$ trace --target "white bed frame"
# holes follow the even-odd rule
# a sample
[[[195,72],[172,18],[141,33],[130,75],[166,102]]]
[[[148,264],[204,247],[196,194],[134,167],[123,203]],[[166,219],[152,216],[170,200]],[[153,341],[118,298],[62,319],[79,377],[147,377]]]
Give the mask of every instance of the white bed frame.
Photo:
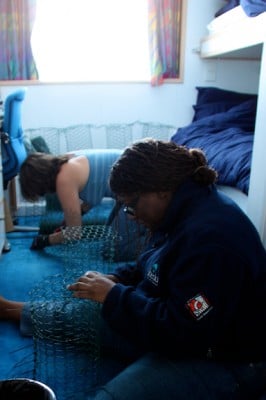
[[[254,140],[249,193],[245,207],[247,214],[255,225],[260,235],[265,247],[266,247],[266,12],[254,17],[247,17],[243,10],[239,12],[240,6],[217,18],[218,23],[221,22],[222,28],[210,32],[208,36],[204,37],[201,41],[201,50],[200,54],[202,58],[248,58],[252,59],[257,58],[261,61],[260,75],[258,93],[258,100]],[[227,14],[231,16],[228,21],[223,24],[221,18],[225,20]],[[237,13],[236,19],[232,14]],[[229,193],[234,199],[234,194]]]

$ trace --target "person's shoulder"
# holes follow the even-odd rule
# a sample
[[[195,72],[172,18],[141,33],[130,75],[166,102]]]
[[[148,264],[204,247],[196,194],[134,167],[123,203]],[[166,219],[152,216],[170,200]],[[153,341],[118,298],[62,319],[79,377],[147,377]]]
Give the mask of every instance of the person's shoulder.
[[[69,169],[74,168],[80,165],[84,165],[84,164],[88,163],[88,157],[82,154],[76,155],[78,154],[73,154],[73,156],[70,156],[68,162],[66,163],[66,167]]]

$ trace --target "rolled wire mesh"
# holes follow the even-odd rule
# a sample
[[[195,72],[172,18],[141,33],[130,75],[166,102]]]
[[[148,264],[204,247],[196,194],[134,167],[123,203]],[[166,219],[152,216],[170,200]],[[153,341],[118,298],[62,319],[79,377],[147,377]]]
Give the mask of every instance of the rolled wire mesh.
[[[63,265],[65,272],[65,276],[68,278],[67,274],[70,273],[70,275],[83,273],[89,269],[104,273],[108,273],[114,268],[115,248],[117,244],[121,239],[111,226],[103,225],[93,225],[78,226],[76,227],[67,227],[62,230],[64,241],[62,244],[54,246],[48,247],[44,250],[49,254],[59,257],[63,260]]]
[[[142,126],[142,138],[149,137],[151,137],[155,139],[168,141],[172,135],[176,132],[176,128],[175,127],[161,124],[143,123]]]
[[[132,125],[128,124],[111,124],[106,126],[106,134],[107,148],[115,148],[122,149],[131,144],[133,139],[132,130]]]
[[[44,139],[47,146],[51,154],[60,154],[61,142],[61,130],[57,128],[53,127],[40,127],[42,128],[30,129],[24,130],[24,141],[27,140],[32,141],[32,140],[40,137]]]
[[[51,277],[38,285],[30,292],[30,308],[33,327],[34,351],[34,379],[42,381],[54,390],[58,400],[81,400],[86,398],[87,392],[97,385],[98,381],[99,364],[101,352],[100,333],[100,305],[93,301],[73,298],[71,292],[67,290],[67,285],[73,282],[88,270],[92,270],[107,273],[113,271],[112,248],[116,237],[111,228],[102,225],[96,226],[77,227],[66,229],[64,244],[47,248],[50,253],[61,257],[64,270],[62,274]],[[106,253],[108,248],[108,258]]]
[[[74,299],[67,293],[66,282],[63,276],[56,276],[36,288],[31,294],[35,299],[31,304],[31,316],[33,324],[34,352],[34,378],[50,386],[55,392],[58,400],[64,400],[68,399],[77,400],[85,399],[86,393],[98,383],[98,366],[100,355],[99,328],[100,308],[99,304],[89,300]]]
[[[64,132],[67,148],[70,149],[80,150],[83,149],[91,148],[93,147],[91,134],[91,126],[87,124],[88,125],[78,125],[72,126],[62,129],[63,134]]]

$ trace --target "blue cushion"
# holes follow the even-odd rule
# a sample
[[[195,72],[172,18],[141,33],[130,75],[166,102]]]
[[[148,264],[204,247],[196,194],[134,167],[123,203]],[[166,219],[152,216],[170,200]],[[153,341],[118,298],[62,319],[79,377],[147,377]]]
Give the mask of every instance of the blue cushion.
[[[193,122],[206,117],[219,113],[225,112],[236,105],[236,103],[234,102],[213,102],[215,103],[210,103],[195,105],[193,105],[194,113]]]
[[[199,105],[209,103],[222,103],[220,102],[226,103],[230,102],[231,103],[237,104],[243,102],[247,100],[253,99],[257,97],[255,94],[241,93],[218,88],[216,87],[196,87],[196,88],[198,92],[197,98],[196,105]]]
[[[222,113],[227,111],[233,107],[243,103],[250,100],[257,102],[257,95],[255,94],[241,93],[218,88],[216,87],[201,87],[197,86],[196,89],[198,93],[197,96],[196,103],[193,107],[195,112],[192,121],[193,122],[201,119],[218,113]]]
[[[266,11],[266,4],[265,0],[240,0],[240,4],[245,12],[249,17],[254,17]]]

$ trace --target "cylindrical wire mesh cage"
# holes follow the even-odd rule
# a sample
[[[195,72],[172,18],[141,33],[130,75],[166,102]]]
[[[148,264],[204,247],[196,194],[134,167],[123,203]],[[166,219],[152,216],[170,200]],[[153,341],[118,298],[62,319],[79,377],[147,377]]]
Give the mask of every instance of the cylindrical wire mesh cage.
[[[48,247],[45,250],[48,254],[59,257],[62,261],[62,265],[65,271],[65,278],[69,274],[82,274],[88,270],[98,271],[104,273],[108,273],[114,269],[115,253],[117,245],[121,241],[121,237],[119,235],[111,226],[105,225],[84,225],[86,226],[68,227],[62,230],[63,236],[63,243],[59,245]]]
[[[79,300],[67,297],[59,293],[58,288],[59,281],[63,282],[58,275],[55,279],[46,282],[53,294],[53,300],[48,301],[46,300],[42,301],[41,296],[46,297],[48,293],[42,288],[35,288],[34,297],[39,296],[38,302],[34,301],[31,307],[31,314],[33,325],[34,353],[34,379],[41,381],[50,386],[56,394],[58,400],[82,400],[86,395],[87,391],[96,386],[98,382],[98,365],[100,357],[100,342],[99,329],[100,307],[97,303],[87,300]]]
[[[116,236],[110,227],[102,225],[70,228],[64,232],[64,244],[48,248],[51,253],[58,256],[62,259],[63,273],[49,278],[39,283],[30,293],[30,307],[34,344],[34,379],[39,380],[50,386],[54,391],[59,400],[81,400],[86,398],[86,393],[98,384],[98,378],[99,362],[101,353],[100,332],[100,304],[86,299],[76,299],[66,287],[75,281],[88,270],[92,270],[107,273],[111,272],[114,266],[112,259],[112,249]]]

